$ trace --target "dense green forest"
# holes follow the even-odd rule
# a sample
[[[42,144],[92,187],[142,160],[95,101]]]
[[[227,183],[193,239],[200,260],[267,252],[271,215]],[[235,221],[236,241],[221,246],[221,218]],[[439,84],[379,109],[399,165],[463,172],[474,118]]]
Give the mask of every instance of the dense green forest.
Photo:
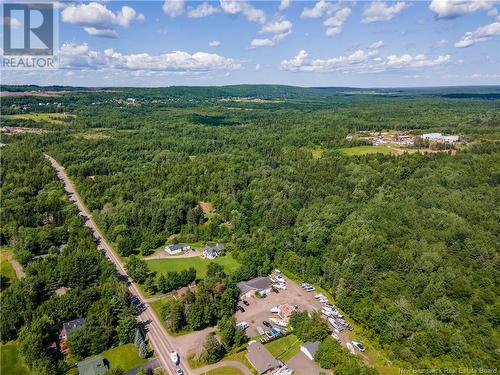
[[[33,374],[63,374],[71,367],[60,352],[51,350],[51,344],[59,340],[58,335],[63,323],[80,318],[86,319],[83,328],[70,334],[68,338],[68,348],[74,359],[80,359],[103,351],[120,343],[132,342],[138,325],[134,317],[135,309],[130,300],[125,284],[121,282],[113,265],[97,249],[91,234],[83,224],[83,219],[77,215],[75,206],[69,202],[55,173],[40,151],[33,151],[33,142],[20,140],[2,148],[1,192],[2,202],[2,244],[11,244],[18,259],[25,267],[26,276],[8,286],[1,294],[0,334],[2,342],[17,339],[22,360]]]
[[[101,91],[66,93],[49,100],[63,104],[56,109],[77,116],[65,125],[6,117],[4,124],[46,128],[46,134],[3,137],[2,194],[2,243],[11,243],[22,263],[38,269],[32,277],[50,278],[51,288],[63,283],[58,277],[46,275],[37,268],[55,270],[70,261],[59,255],[33,262],[34,255],[57,254],[57,246],[68,242],[67,253],[78,255],[78,245],[70,246],[73,211],[61,202],[62,191],[47,163],[33,176],[26,171],[42,161],[21,161],[31,155],[47,152],[65,166],[95,219],[123,256],[149,254],[175,233],[182,242],[219,241],[229,245],[228,249],[242,266],[230,282],[268,273],[275,265],[313,283],[318,283],[334,295],[337,304],[370,333],[391,360],[404,366],[430,367],[434,366],[495,367],[500,361],[499,237],[500,205],[500,118],[498,88],[381,90],[374,95],[348,89],[298,89],[237,86],[222,88],[117,89],[111,93]],[[378,131],[391,129],[404,130],[419,134],[432,131],[469,136],[469,143],[454,155],[446,153],[433,154],[344,156],[338,149],[357,145],[345,140],[347,134],[359,131]],[[27,111],[55,112],[53,104],[37,108],[36,103],[47,100],[29,96],[2,100],[2,112],[8,114],[23,113],[11,105],[28,105]],[[180,313],[174,329],[197,328],[216,323],[223,315],[205,312],[195,323],[192,317]],[[113,278],[99,260],[94,276],[84,281],[82,288],[104,288]],[[206,218],[197,206],[200,201],[211,202],[216,211]],[[27,315],[43,307],[46,297],[36,297]],[[32,319],[16,315],[14,326],[19,327]],[[119,102],[130,97],[138,99],[134,106]],[[329,341],[322,346],[322,353],[335,349]],[[172,306],[163,312],[167,316],[182,307]],[[182,303],[197,304],[197,295]],[[55,262],[59,267],[44,266],[45,262]]]

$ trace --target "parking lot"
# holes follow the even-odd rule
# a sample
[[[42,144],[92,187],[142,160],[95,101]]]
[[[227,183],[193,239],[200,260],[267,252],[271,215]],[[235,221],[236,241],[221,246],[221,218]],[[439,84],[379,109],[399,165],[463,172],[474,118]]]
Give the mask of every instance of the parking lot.
[[[284,304],[297,305],[299,311],[320,311],[323,305],[313,297],[319,292],[316,291],[308,292],[299,285],[286,277],[287,290],[279,290],[279,293],[272,292],[264,298],[258,298],[254,296],[246,299],[250,306],[247,306],[241,302],[238,304],[246,310],[244,312],[238,311],[236,313],[237,322],[247,322],[249,326],[246,331],[248,337],[254,337],[260,335],[255,327],[259,326],[266,330],[262,323],[264,320],[270,322],[269,317],[280,318],[275,314],[270,312],[271,308]],[[346,342],[349,341],[347,331],[342,331],[339,335],[341,343],[345,346]]]

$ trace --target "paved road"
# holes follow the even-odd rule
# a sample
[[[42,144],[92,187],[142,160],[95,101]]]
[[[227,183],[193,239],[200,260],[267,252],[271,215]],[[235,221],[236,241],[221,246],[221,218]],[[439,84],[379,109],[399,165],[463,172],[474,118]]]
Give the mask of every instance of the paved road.
[[[70,194],[70,199],[79,209],[80,215],[84,217],[85,225],[90,228],[96,241],[100,241],[98,247],[114,264],[122,278],[126,279],[129,292],[138,299],[142,311],[137,317],[140,322],[144,323],[147,330],[147,335],[152,346],[162,366],[168,373],[175,374],[176,367],[172,362],[170,358],[170,354],[174,349],[170,341],[170,337],[148,304],[136,285],[127,275],[123,264],[102,235],[90,214],[86,209],[76,191],[71,181],[66,174],[64,168],[53,158],[45,154],[45,157],[50,161],[58,176],[64,183],[66,192]],[[192,374],[192,372],[188,367],[184,365],[181,358],[181,361],[177,367],[182,369],[185,374]]]
[[[231,367],[238,368],[243,374],[248,375],[253,375],[252,371],[251,371],[245,366],[242,363],[234,361],[222,361],[224,362],[219,362],[212,365],[210,365],[194,370],[194,375],[199,375],[204,374],[211,370],[218,368],[227,367]]]

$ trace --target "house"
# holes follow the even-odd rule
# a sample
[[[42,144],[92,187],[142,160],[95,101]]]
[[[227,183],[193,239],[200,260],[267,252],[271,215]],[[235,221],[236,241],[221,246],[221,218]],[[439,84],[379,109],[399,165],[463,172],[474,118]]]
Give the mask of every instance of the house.
[[[181,253],[181,252],[190,250],[190,246],[188,244],[178,243],[176,244],[174,244],[165,246],[165,251],[171,255],[173,255]]]
[[[256,293],[258,293],[262,296],[269,294],[271,291],[271,284],[270,280],[266,277],[257,277],[247,281],[242,281],[236,284],[240,292],[240,298],[246,298]]]
[[[109,369],[109,367],[105,360],[103,356],[99,355],[83,361],[77,363],[78,373],[80,375],[102,375],[106,373]]]
[[[305,354],[311,361],[314,361],[315,355],[319,347],[320,343],[318,342],[307,342],[300,346],[300,348],[301,352]]]
[[[259,342],[251,341],[247,348],[248,352],[246,357],[259,374],[263,374],[277,369],[281,367],[281,363]]]
[[[67,322],[63,323],[63,326],[61,332],[60,330],[59,338],[62,340],[66,340],[71,333],[79,329],[84,325],[85,321],[84,319],[80,318]]]
[[[224,249],[224,245],[218,243],[214,246],[210,246],[206,245],[205,246],[203,253],[204,257],[208,259],[214,259],[218,257],[223,249]]]

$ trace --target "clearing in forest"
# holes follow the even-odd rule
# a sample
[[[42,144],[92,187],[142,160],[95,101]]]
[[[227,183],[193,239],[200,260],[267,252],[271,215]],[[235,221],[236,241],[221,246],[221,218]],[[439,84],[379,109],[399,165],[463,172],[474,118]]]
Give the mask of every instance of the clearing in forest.
[[[37,122],[45,122],[58,125],[62,125],[67,123],[70,119],[76,118],[76,115],[63,113],[29,113],[25,114],[21,114],[11,115],[4,116],[9,119],[29,120]]]

